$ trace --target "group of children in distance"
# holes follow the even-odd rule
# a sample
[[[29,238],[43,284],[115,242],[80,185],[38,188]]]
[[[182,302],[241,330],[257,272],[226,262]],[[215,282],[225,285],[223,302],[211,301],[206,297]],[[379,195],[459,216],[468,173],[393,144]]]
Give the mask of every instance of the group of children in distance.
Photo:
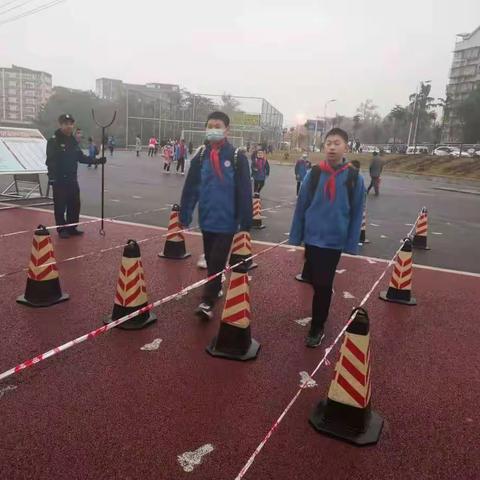
[[[159,150],[164,162],[163,169],[165,173],[170,173],[171,166],[172,162],[177,162],[176,173],[185,174],[185,163],[187,156],[187,147],[184,140],[182,138],[180,141],[176,140],[175,141],[171,140],[165,143]],[[147,156],[152,157],[158,153],[160,143],[156,137],[150,137],[148,144],[148,151]],[[136,141],[136,154],[139,158],[142,148],[142,142],[140,136],[137,134]]]
[[[324,336],[324,327],[329,311],[336,268],[342,252],[357,254],[365,196],[365,188],[363,178],[355,167],[344,158],[348,148],[348,134],[340,128],[333,128],[325,137],[325,159],[310,169],[307,157],[303,157],[296,165],[295,172],[299,189],[297,203],[290,231],[290,244],[297,246],[304,244],[306,265],[310,273],[314,292],[312,304],[312,320],[306,343],[307,347],[318,347]],[[181,197],[180,222],[184,229],[191,224],[195,207],[198,203],[200,228],[202,232],[205,257],[209,277],[225,269],[234,235],[239,231],[249,231],[252,224],[252,189],[248,159],[242,150],[236,150],[228,141],[230,119],[224,112],[213,112],[208,116],[206,124],[206,144],[197,151],[192,159]],[[195,312],[200,318],[208,320],[213,317],[213,309],[221,291],[221,276],[205,284],[202,300]],[[264,152],[260,147],[252,158],[252,171],[256,190],[260,191],[269,173],[269,167]]]

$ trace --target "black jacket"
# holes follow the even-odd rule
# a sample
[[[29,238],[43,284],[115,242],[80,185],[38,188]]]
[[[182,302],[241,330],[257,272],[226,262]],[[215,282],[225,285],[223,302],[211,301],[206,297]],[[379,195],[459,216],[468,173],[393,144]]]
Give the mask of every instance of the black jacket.
[[[82,151],[77,141],[74,136],[65,136],[59,128],[52,137],[47,141],[46,162],[49,180],[60,183],[65,182],[77,181],[77,171],[78,163],[88,164],[92,162]]]

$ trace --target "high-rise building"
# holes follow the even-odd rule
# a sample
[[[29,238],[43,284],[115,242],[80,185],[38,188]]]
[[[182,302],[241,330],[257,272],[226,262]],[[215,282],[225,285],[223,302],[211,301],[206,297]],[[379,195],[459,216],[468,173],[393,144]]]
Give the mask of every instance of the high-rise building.
[[[154,97],[161,100],[169,101],[172,94],[178,94],[180,91],[180,87],[174,84],[152,83],[148,83],[144,85],[138,84],[133,84],[125,83],[121,80],[105,78],[100,78],[96,80],[96,86],[95,93],[99,98],[110,101],[116,101],[124,94],[126,94],[127,90],[130,92],[135,92],[138,94],[144,94],[150,97]]]
[[[52,75],[42,71],[38,71],[14,65],[10,68],[0,68],[0,121],[12,124],[26,125],[31,124],[38,115],[41,108],[48,100],[52,93]]]
[[[446,89],[447,108],[448,114],[444,126],[442,138],[447,142],[460,142],[463,140],[459,120],[454,108],[467,98],[473,90],[480,87],[480,27],[479,27],[471,33],[465,33],[457,35],[449,78],[449,82]]]

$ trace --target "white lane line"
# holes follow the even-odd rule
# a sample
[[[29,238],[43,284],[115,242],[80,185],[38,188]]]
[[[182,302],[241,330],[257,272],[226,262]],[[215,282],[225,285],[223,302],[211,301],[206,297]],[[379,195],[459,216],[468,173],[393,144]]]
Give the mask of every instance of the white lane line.
[[[355,298],[352,294],[347,291],[344,291],[343,294],[343,298],[346,299],[355,299]]]
[[[480,278],[480,273],[474,272],[457,270],[419,264],[414,264],[414,268],[424,269],[433,271]],[[358,260],[366,261],[371,264],[380,263],[389,263],[389,260],[377,257],[370,257],[362,255],[354,255],[342,253],[342,257],[350,258]],[[115,220],[115,223],[130,226],[134,226],[152,230],[167,231],[169,228],[141,223],[119,220]],[[28,210],[41,212],[49,214],[53,217],[53,211],[44,208],[36,207],[23,207],[24,210]],[[278,245],[278,243],[258,240],[253,240],[253,244],[272,246]],[[197,236],[202,236],[201,232],[190,231],[185,233],[186,235]],[[95,219],[100,220],[100,217],[87,215],[81,215],[80,218],[91,219]],[[289,244],[281,245],[279,248],[292,248]],[[295,247],[299,250],[303,250],[303,247]],[[285,233],[284,235],[289,235],[289,233]],[[408,226],[414,226],[412,224]]]
[[[158,338],[156,339],[155,339],[151,342],[152,343],[146,344],[142,347],[141,348],[142,351],[153,351],[158,350],[162,341],[162,339]]]
[[[379,227],[380,225],[379,224],[371,223],[369,224],[373,227]]]
[[[439,232],[432,232],[433,235],[437,235],[440,236],[444,234],[440,232]]]
[[[144,197],[133,195],[132,198],[135,199],[141,199]]]
[[[204,456],[210,453],[214,450],[214,446],[211,444],[206,444],[194,451],[188,451],[182,454],[177,456],[178,462],[182,468],[186,472],[193,472],[194,468],[201,464]]]
[[[303,372],[299,372],[300,377],[300,382],[299,386],[302,388],[313,388],[317,387],[317,384],[315,380],[311,378],[311,376],[305,371],[301,371]]]
[[[389,238],[387,237],[389,236],[381,235],[380,234],[380,238],[385,239]]]
[[[119,203],[121,201],[118,199],[110,199],[111,202]]]
[[[306,317],[306,318],[294,320],[296,321],[294,322],[304,327],[308,325],[311,322],[312,318],[310,317]]]
[[[412,226],[415,224],[406,223],[405,226]]]

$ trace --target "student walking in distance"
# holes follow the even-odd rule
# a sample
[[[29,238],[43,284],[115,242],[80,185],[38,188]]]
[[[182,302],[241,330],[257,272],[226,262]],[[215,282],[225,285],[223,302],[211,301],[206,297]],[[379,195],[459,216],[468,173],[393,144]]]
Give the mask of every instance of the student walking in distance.
[[[296,195],[298,196],[301,184],[310,168],[311,168],[311,164],[308,159],[308,153],[303,153],[301,158],[296,162],[295,167],[296,189]]]
[[[98,148],[94,142],[92,137],[88,137],[88,156],[90,160],[88,164],[88,169],[93,164],[95,165],[95,169],[99,168],[98,167],[98,163],[96,163],[95,159],[99,152]]]
[[[152,157],[154,156],[154,154],[156,146],[156,141],[155,137],[151,137],[149,140],[148,147],[148,152],[147,156]]]
[[[208,276],[221,272],[225,267],[234,235],[239,231],[249,231],[252,223],[252,192],[248,159],[242,151],[232,146],[227,139],[229,131],[230,119],[225,113],[217,111],[208,116],[206,124],[206,144],[198,149],[191,162],[181,197],[180,219],[183,229],[191,225],[194,208],[198,202],[199,222],[202,233]],[[205,284],[201,302],[195,312],[202,319],[211,319],[213,315],[213,308],[221,290],[221,275]]]
[[[185,167],[185,159],[187,154],[187,150],[186,146],[185,141],[184,139],[181,139],[176,148],[177,148],[177,163],[176,172],[179,173],[179,170],[182,175],[184,175]]]
[[[141,152],[142,146],[142,141],[139,135],[136,136],[135,144],[136,156],[139,157]]]
[[[328,316],[332,294],[332,288],[337,266],[342,252],[353,254],[358,254],[358,241],[360,234],[365,196],[364,178],[359,174],[359,170],[346,161],[344,157],[348,149],[348,134],[340,128],[334,128],[327,133],[325,140],[325,159],[311,169],[301,185],[290,233],[290,244],[297,246],[304,242],[307,267],[311,273],[314,294],[312,304],[312,322],[306,341],[307,347],[317,347],[324,337],[324,326]]]
[[[61,226],[79,222],[80,208],[80,191],[77,176],[78,163],[87,164],[101,164],[107,162],[104,157],[98,159],[85,156],[73,134],[75,121],[70,114],[62,114],[58,120],[60,127],[47,142],[46,157],[49,184],[52,185],[55,219],[59,236],[64,239],[74,236],[78,236],[84,233],[75,226],[63,227]]]
[[[110,155],[113,156],[115,145],[115,140],[113,136],[109,136],[108,139],[107,143],[109,151],[110,151]]]
[[[162,156],[164,159],[164,166],[163,168],[164,172],[168,173],[169,175],[173,156],[173,147],[168,143],[163,147],[162,152]]]
[[[256,155],[252,159],[252,177],[254,181],[254,193],[260,193],[265,184],[265,182],[270,173],[270,167],[263,147],[259,146],[256,151]]]
[[[370,184],[367,190],[367,196],[373,187],[376,195],[374,196],[379,196],[380,179],[383,168],[383,162],[376,150],[373,154],[369,169],[371,180]]]

